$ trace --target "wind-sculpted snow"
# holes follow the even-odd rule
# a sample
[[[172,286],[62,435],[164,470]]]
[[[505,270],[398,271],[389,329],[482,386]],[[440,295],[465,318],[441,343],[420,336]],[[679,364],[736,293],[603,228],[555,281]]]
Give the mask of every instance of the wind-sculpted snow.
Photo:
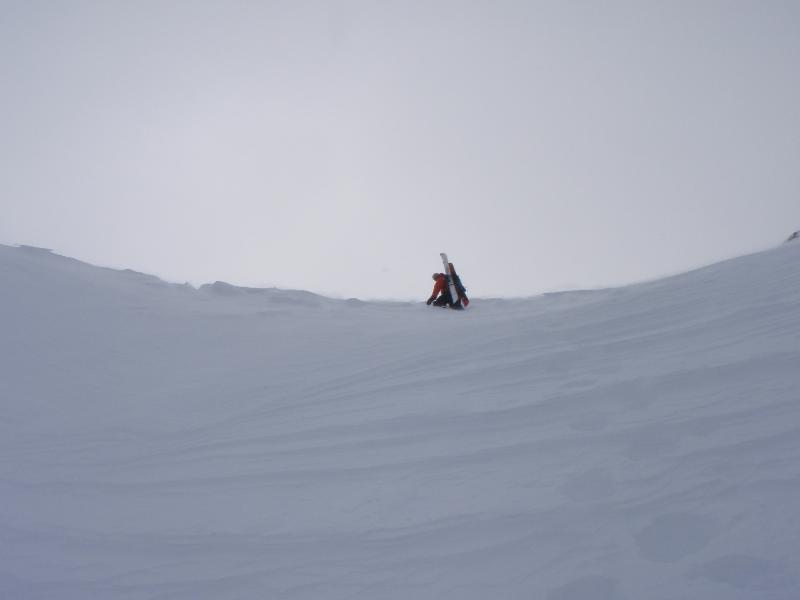
[[[97,268],[38,249],[0,247],[0,599],[421,599],[672,600],[678,598],[795,600],[800,588],[800,244],[790,244],[660,281],[615,289],[554,294],[528,299],[475,301],[461,314],[416,303],[378,303],[330,299],[305,292],[238,288],[220,282],[197,289],[132,272]]]

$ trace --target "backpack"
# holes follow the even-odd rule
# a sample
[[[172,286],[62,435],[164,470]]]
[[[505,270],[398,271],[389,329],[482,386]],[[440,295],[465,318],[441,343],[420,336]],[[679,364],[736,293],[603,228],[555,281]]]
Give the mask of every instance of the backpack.
[[[469,300],[466,294],[466,289],[462,283],[459,276],[456,271],[454,267],[453,263],[448,263],[449,269],[452,275],[453,280],[453,284],[455,285],[458,298],[462,300],[465,307],[469,304]]]

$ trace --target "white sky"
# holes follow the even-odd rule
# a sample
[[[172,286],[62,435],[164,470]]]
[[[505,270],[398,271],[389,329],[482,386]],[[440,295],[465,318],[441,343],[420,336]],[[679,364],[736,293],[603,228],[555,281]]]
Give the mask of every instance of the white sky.
[[[777,244],[800,226],[800,1],[506,2],[368,1],[361,2],[151,1],[0,1],[0,243],[40,245],[97,264],[151,272],[169,280],[299,288],[341,296],[426,299],[443,250],[449,252],[472,296],[531,294],[568,287],[590,287],[647,279]]]

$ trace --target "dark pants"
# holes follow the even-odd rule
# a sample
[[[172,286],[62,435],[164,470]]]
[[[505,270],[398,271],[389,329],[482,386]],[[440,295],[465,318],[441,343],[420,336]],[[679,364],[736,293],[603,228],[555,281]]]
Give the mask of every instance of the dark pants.
[[[455,309],[462,309],[460,300],[455,303],[452,302],[451,294],[448,292],[440,295],[433,303],[434,307],[435,306],[441,307],[448,306]]]

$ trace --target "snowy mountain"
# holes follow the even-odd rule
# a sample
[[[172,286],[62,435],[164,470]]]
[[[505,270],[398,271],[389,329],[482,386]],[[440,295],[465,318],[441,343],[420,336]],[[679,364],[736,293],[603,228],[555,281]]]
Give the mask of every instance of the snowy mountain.
[[[0,246],[0,599],[541,599],[553,600],[800,599],[800,244],[793,243],[670,278],[627,287],[511,300],[477,300],[463,313],[412,303],[376,303],[327,299],[307,292],[243,289],[220,283],[195,289],[134,272],[97,268],[38,248]]]

